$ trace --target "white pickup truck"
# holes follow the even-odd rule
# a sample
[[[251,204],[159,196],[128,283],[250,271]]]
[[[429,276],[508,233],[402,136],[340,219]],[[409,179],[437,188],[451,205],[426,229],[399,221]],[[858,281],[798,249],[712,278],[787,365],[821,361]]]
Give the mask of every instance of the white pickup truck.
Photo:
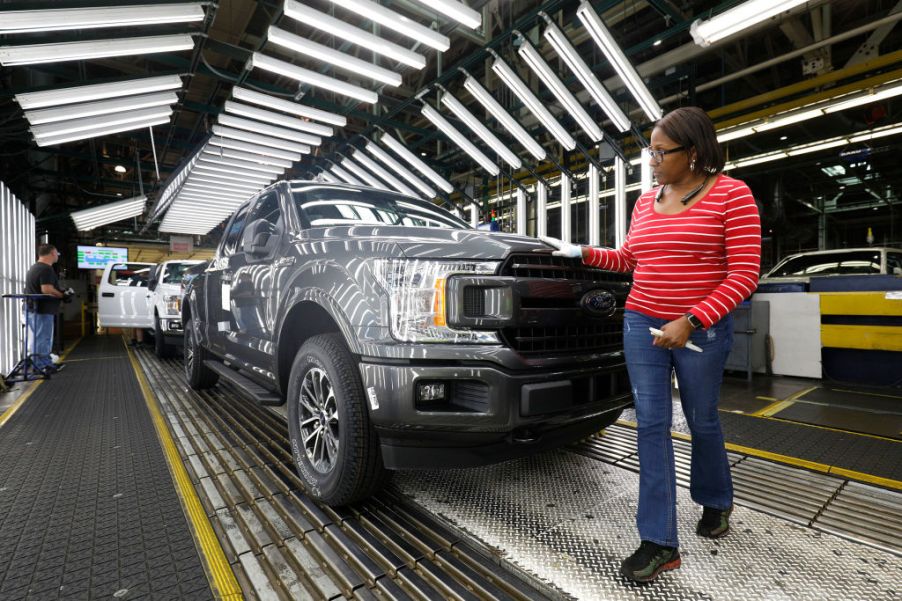
[[[106,266],[99,288],[98,317],[100,327],[120,327],[145,329],[153,332],[156,352],[159,357],[171,356],[177,346],[182,344],[183,333],[180,315],[181,289],[181,280],[186,271],[203,261],[191,260],[172,260],[161,263],[114,263]]]

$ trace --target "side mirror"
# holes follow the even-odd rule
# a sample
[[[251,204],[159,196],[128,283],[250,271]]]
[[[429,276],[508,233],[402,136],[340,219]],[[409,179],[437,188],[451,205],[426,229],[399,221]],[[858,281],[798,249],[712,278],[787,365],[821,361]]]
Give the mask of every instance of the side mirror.
[[[154,291],[158,284],[158,280],[156,279],[150,279],[148,283],[148,288],[150,291]]]
[[[254,237],[251,246],[248,252],[251,256],[258,257],[265,256],[268,252],[267,245],[271,236],[270,232],[260,231]]]

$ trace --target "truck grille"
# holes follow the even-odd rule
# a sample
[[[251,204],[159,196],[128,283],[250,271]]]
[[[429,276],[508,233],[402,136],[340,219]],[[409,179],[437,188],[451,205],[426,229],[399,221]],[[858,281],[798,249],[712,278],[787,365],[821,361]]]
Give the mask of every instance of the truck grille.
[[[570,316],[564,323],[525,325],[501,329],[501,338],[507,346],[525,355],[556,353],[588,354],[622,350],[622,335],[623,305],[628,291],[629,275],[612,272],[586,266],[580,260],[539,254],[533,255],[511,255],[504,264],[499,275],[516,277],[522,279],[565,279],[572,282],[597,283],[614,292],[617,297],[617,311],[613,316],[602,318],[588,317],[579,308],[580,297],[566,298],[551,298],[541,296],[542,286],[531,287],[534,295],[520,298],[520,307],[529,309],[533,315],[546,309],[550,320],[553,312],[560,320],[561,310],[565,309]]]
[[[616,273],[584,265],[580,259],[573,259],[562,257],[556,257],[549,254],[514,254],[507,259],[502,267],[500,275],[527,278],[559,279],[625,283],[630,281],[630,277],[625,274]]]

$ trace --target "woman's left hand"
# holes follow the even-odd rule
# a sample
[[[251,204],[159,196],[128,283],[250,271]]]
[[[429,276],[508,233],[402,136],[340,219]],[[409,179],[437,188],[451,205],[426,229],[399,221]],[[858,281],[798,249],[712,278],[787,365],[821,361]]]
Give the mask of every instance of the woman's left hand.
[[[681,317],[664,325],[660,328],[664,336],[653,336],[653,345],[669,349],[684,348],[693,330],[692,326],[685,317]]]

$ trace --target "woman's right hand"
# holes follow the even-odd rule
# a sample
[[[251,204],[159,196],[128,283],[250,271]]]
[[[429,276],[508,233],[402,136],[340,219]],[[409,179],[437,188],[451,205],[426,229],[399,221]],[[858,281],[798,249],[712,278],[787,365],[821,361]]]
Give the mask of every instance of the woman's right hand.
[[[543,236],[538,238],[550,246],[554,247],[556,250],[551,254],[554,256],[573,258],[582,258],[583,254],[583,247],[579,245],[576,245],[554,238]]]

